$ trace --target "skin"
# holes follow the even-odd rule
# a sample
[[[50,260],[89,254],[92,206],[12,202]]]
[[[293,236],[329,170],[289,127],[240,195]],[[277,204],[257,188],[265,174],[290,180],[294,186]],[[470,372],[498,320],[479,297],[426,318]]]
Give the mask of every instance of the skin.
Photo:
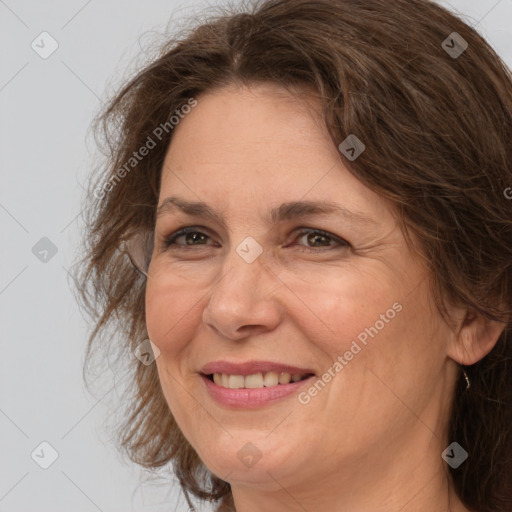
[[[155,245],[146,292],[147,327],[150,338],[161,352],[156,362],[164,396],[183,433],[210,471],[231,484],[237,512],[253,512],[263,510],[361,512],[424,512],[467,511],[455,494],[441,453],[449,444],[446,433],[451,397],[460,374],[459,363],[473,364],[493,348],[504,326],[492,323],[461,308],[450,309],[454,324],[448,327],[432,303],[430,277],[417,253],[408,248],[388,202],[363,185],[346,168],[343,157],[330,140],[314,97],[304,92],[298,96],[268,83],[249,87],[231,86],[197,97],[198,105],[176,126],[163,168],[159,204],[171,194],[190,201],[204,201],[225,218],[226,227],[205,217],[194,217],[169,209],[156,220]],[[320,376],[346,351],[361,332],[373,325],[397,302],[403,307],[306,406],[300,403],[296,394],[254,410],[229,409],[212,401],[198,373],[206,363],[222,359],[231,361],[270,360],[313,369]],[[333,213],[269,224],[267,213],[271,208],[293,200],[328,200],[372,218],[375,224],[355,224]],[[180,237],[181,249],[164,249],[163,240],[183,226],[203,226],[197,230],[205,235],[200,242]],[[240,257],[235,248],[249,235],[259,242],[264,252],[251,264]],[[255,445],[262,457],[249,468],[236,455],[248,441]],[[333,235],[332,239],[298,235],[298,228],[320,229]],[[349,247],[338,244],[336,236],[350,243]]]

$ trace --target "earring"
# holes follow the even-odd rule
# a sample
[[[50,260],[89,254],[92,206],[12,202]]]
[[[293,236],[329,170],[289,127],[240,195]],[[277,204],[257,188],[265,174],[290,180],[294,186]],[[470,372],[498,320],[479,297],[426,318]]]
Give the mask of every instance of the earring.
[[[468,391],[471,385],[469,378],[466,372],[463,367],[462,372],[466,382],[466,387],[465,391]]]

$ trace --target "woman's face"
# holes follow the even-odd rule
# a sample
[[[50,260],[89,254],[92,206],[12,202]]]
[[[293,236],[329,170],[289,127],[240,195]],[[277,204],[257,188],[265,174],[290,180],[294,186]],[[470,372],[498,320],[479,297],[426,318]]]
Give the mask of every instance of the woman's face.
[[[376,472],[392,471],[392,461],[419,463],[431,449],[437,463],[444,448],[437,437],[444,429],[456,366],[446,355],[451,332],[440,320],[430,299],[428,273],[409,249],[388,204],[349,173],[321,121],[320,106],[310,97],[301,99],[269,84],[246,88],[229,87],[197,98],[199,104],[177,124],[163,169],[154,247],[146,294],[148,336],[161,352],[156,361],[162,388],[171,411],[184,434],[209,469],[234,486],[247,485],[270,489],[291,488],[359,475],[359,484],[372,481]],[[171,245],[171,235],[183,227],[192,227],[191,233],[178,236]],[[307,379],[286,384],[291,372]],[[214,382],[203,374],[219,373]],[[201,203],[181,209],[184,203]]]

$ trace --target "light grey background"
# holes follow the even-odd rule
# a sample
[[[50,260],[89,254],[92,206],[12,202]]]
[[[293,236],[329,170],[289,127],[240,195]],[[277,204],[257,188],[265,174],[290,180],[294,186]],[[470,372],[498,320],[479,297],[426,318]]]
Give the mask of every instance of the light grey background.
[[[208,5],[205,1],[153,0],[149,3],[120,0],[74,0],[70,1],[0,0],[0,43],[2,62],[0,73],[0,218],[1,236],[0,303],[1,352],[0,387],[0,512],[44,511],[69,512],[185,511],[189,510],[167,468],[156,473],[155,480],[120,457],[113,448],[104,424],[116,402],[123,399],[123,390],[112,373],[100,376],[104,392],[94,397],[86,392],[82,382],[82,364],[88,330],[73,297],[67,272],[80,250],[81,202],[85,180],[94,163],[94,147],[86,141],[86,131],[106,94],[120,84],[137,55],[140,60],[157,40],[155,33],[164,31],[170,19],[177,20]],[[466,15],[512,68],[512,0],[455,0],[440,2]],[[30,456],[43,440],[51,444],[60,455],[48,469],[41,469]],[[45,30],[58,42],[58,48],[47,60],[40,57],[30,45]],[[58,250],[45,264],[32,253],[32,247],[43,237],[49,238]],[[38,449],[39,461],[50,456],[48,448]],[[175,21],[167,28],[172,32]]]

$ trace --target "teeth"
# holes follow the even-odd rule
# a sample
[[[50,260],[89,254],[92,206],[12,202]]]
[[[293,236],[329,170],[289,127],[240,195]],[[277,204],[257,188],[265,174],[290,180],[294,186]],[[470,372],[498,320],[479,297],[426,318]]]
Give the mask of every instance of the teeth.
[[[244,387],[247,388],[259,388],[263,387],[264,383],[264,381],[262,373],[256,373],[258,374],[249,375],[245,377]]]
[[[230,375],[229,378],[228,383],[228,387],[232,389],[236,389],[243,388],[244,386],[244,377],[240,375]]]
[[[266,387],[272,387],[281,384],[287,384],[291,382],[298,382],[306,375],[298,374],[292,374],[285,372],[279,372],[271,371],[269,372],[261,372],[245,376],[237,375],[220,374],[218,373],[213,374],[213,379],[216,384],[222,387],[234,389],[239,389],[243,388],[254,389]]]
[[[289,383],[291,379],[291,375],[289,373],[281,372],[278,379],[279,384],[287,384]]]
[[[278,385],[278,373],[273,371],[271,371],[266,373],[264,378],[263,380],[263,384],[265,387],[269,387]]]

